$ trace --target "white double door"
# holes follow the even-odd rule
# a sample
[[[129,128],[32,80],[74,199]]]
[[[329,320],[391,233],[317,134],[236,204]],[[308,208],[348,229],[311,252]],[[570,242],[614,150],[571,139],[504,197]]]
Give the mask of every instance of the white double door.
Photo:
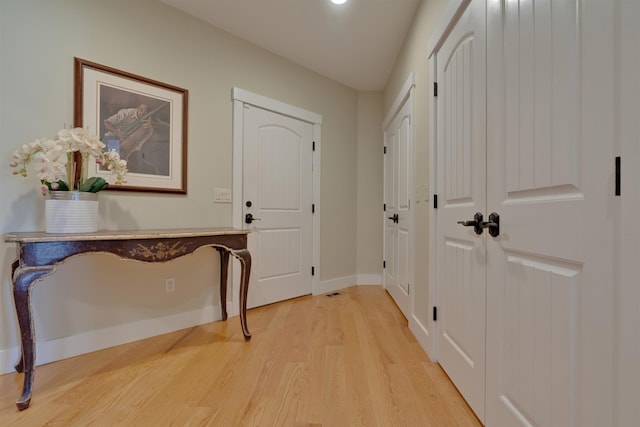
[[[479,417],[487,426],[613,426],[614,403],[614,264],[612,207],[617,202],[614,193],[614,89],[613,8],[609,2],[550,0],[490,1],[472,0],[437,52],[437,157],[439,206],[437,211],[438,325],[438,360]],[[489,214],[499,214],[499,235],[489,236]],[[483,216],[478,235],[471,225],[477,212]]]
[[[242,212],[245,228],[251,231],[248,237],[248,247],[253,259],[248,298],[248,307],[255,307],[312,293],[313,209],[313,182],[312,175],[313,125],[308,122],[254,106],[246,105],[243,109],[243,165]]]

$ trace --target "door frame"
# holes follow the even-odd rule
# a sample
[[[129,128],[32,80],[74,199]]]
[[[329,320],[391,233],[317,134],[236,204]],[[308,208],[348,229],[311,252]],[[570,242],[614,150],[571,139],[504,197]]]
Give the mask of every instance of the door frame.
[[[626,52],[619,57],[620,65],[620,136],[619,147],[621,180],[620,195],[618,196],[619,214],[618,245],[620,257],[619,268],[619,289],[616,302],[619,308],[616,317],[617,327],[619,331],[616,377],[617,407],[613,408],[618,417],[619,425],[632,425],[640,419],[640,410],[637,405],[637,397],[640,392],[640,371],[637,367],[637,363],[640,358],[640,332],[636,326],[640,321],[640,289],[637,285],[637,279],[640,275],[640,256],[637,249],[640,231],[637,225],[637,214],[640,209],[640,193],[636,190],[640,179],[640,170],[634,166],[640,164],[640,148],[637,142],[637,137],[640,127],[637,118],[640,112],[640,85],[637,77],[640,70],[640,53],[636,50],[638,32],[635,19],[640,11],[640,4],[636,2],[619,2],[619,14],[622,30],[620,34],[620,52]]]
[[[312,218],[312,262],[315,272],[312,277],[312,295],[320,294],[320,223],[321,133],[322,115],[317,114],[289,104],[247,91],[234,86],[232,90],[233,112],[233,127],[232,134],[233,144],[232,157],[233,161],[232,184],[232,227],[240,229],[244,227],[242,214],[243,164],[243,151],[244,105],[250,105],[267,110],[312,124],[312,136],[314,144],[314,150],[312,154],[312,202],[316,208]],[[239,296],[239,282],[233,278],[239,277],[240,270],[238,263],[234,263],[231,273],[231,280],[233,284],[233,291],[229,294],[234,302]],[[226,304],[232,308],[230,315],[238,315],[238,308],[233,304]]]

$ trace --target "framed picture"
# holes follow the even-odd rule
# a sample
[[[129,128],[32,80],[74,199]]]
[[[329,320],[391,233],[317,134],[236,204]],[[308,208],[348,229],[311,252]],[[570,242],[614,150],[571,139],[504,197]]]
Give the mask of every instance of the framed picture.
[[[187,90],[74,57],[74,123],[76,127],[83,127],[98,135],[108,151],[116,150],[122,159],[127,160],[127,184],[108,186],[109,190],[139,191],[187,194],[187,128],[188,94]],[[89,172],[89,176],[101,176],[108,182],[113,183],[113,176],[98,165]]]

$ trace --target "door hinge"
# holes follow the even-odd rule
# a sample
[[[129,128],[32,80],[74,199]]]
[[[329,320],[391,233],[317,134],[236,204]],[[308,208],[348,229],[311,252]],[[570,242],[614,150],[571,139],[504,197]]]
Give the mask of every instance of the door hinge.
[[[314,141],[312,141],[312,151],[315,151],[316,147],[316,142]]]
[[[615,158],[615,196],[620,196],[621,194],[621,157],[619,156]]]
[[[435,306],[433,306],[433,320],[434,322],[437,321],[437,307]]]
[[[438,83],[436,82],[434,82],[433,90],[434,92],[434,97],[437,97],[438,95]]]
[[[315,274],[315,268],[313,265],[311,268],[311,275],[314,276]]]
[[[407,295],[410,295],[410,290],[411,288],[409,282],[407,285]]]
[[[434,206],[433,204],[434,209],[437,209],[438,207],[438,197],[436,193],[435,195],[434,193],[433,198]]]
[[[387,268],[386,267],[386,260],[383,260],[383,269]]]
[[[387,148],[385,145],[383,148],[383,154],[387,154]]]
[[[312,213],[315,213],[315,204],[312,204]]]
[[[386,203],[384,203],[383,206],[383,211],[387,212],[386,211]]]

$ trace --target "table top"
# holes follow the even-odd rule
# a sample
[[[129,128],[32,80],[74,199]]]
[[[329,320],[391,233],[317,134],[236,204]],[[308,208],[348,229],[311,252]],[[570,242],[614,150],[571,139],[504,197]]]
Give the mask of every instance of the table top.
[[[192,228],[170,229],[128,230],[104,230],[93,233],[68,233],[63,234],[47,233],[41,231],[37,232],[11,232],[4,235],[4,242],[28,243],[55,242],[90,241],[115,240],[151,239],[168,238],[185,238],[230,235],[244,235],[248,234],[249,230],[224,227],[216,227],[212,228]]]

